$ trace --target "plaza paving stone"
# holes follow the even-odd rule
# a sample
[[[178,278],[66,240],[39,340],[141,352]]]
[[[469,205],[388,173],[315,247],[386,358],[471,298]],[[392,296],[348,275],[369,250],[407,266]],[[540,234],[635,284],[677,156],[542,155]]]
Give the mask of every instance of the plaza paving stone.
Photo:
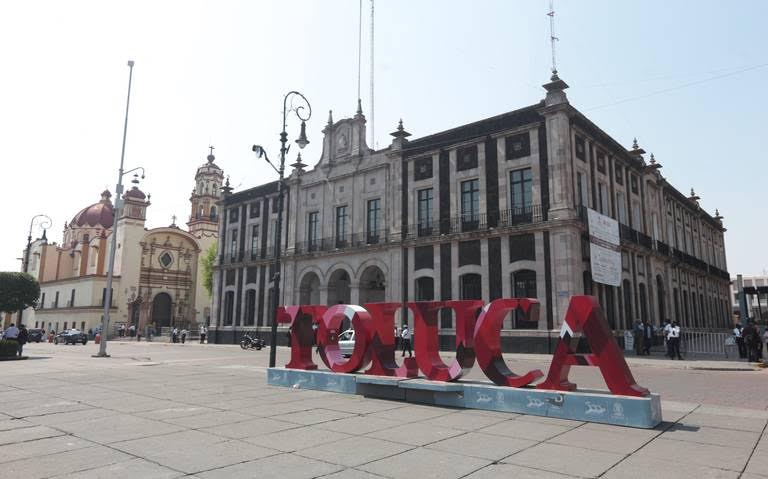
[[[250,354],[232,346],[117,343],[109,343],[112,359],[90,359],[96,347],[67,348],[44,344],[29,345],[28,352],[46,359],[5,364],[0,383],[0,477],[88,479],[155,478],[320,477],[332,479],[467,477],[475,479],[502,477],[539,478],[595,477],[618,478],[768,478],[768,401],[765,387],[768,371],[732,372],[693,371],[662,361],[645,360],[632,367],[634,375],[643,386],[648,381],[669,391],[660,390],[665,421],[653,431],[497,412],[436,407],[307,390],[272,387],[265,384],[266,354]],[[603,388],[599,374],[593,368],[574,368],[574,377],[581,386]],[[532,369],[540,359],[514,356],[515,369]],[[710,392],[705,387],[722,382],[730,386]],[[278,364],[284,364],[289,352],[278,349]]]

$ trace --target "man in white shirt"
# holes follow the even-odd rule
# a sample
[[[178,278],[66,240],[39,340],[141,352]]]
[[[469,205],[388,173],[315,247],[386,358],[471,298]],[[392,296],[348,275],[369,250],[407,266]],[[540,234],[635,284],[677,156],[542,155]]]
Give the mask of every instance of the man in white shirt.
[[[17,339],[19,334],[19,329],[14,325],[16,324],[11,324],[9,328],[5,330],[4,336],[4,339],[11,339],[15,340]]]
[[[737,323],[733,330],[733,335],[735,339],[739,353],[739,357],[743,359],[747,357],[747,351],[745,345],[744,339],[742,333],[742,327],[740,323]]]
[[[201,324],[199,333],[200,337],[200,344],[204,344],[205,342],[207,331],[205,325],[202,325]]]
[[[677,322],[673,322],[668,335],[667,340],[670,347],[670,358],[673,359],[676,357],[681,360],[683,359],[680,354],[680,340],[681,330]]]
[[[403,358],[407,349],[410,358],[413,356],[411,346],[411,334],[410,330],[407,324],[403,326],[403,329],[401,334],[402,344],[402,356]]]

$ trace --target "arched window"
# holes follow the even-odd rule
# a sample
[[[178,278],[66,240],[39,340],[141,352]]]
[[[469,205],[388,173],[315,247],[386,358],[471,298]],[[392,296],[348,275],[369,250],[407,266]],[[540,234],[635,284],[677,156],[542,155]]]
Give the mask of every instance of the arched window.
[[[244,326],[255,326],[256,299],[256,291],[253,289],[248,289],[246,295]]]
[[[211,206],[210,213],[210,217],[211,221],[216,221],[217,217],[216,207],[215,206]]]
[[[625,279],[622,283],[622,289],[624,301],[625,321],[625,329],[631,329],[634,321],[632,303],[632,291],[630,281]]]
[[[651,320],[648,316],[647,299],[646,287],[644,283],[639,284],[639,291],[640,313],[640,321]]]
[[[536,271],[524,269],[511,273],[512,296],[515,298],[537,298],[537,290]],[[516,311],[513,317],[513,322],[512,327],[515,329],[536,329],[538,326],[538,318],[530,317],[526,318],[522,311]]]
[[[473,273],[470,273],[460,276],[460,299],[464,300],[469,299],[482,299],[481,275]]]
[[[225,293],[224,310],[224,315],[222,321],[224,326],[231,326],[233,322],[234,306],[234,292],[229,291]]]
[[[434,280],[432,277],[424,276],[416,279],[415,284],[415,301],[430,301],[434,300]]]

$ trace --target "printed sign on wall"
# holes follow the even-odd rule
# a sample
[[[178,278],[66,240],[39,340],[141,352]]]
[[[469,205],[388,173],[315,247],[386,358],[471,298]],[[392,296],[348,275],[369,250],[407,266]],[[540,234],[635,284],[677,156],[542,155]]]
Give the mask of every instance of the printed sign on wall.
[[[621,258],[620,247],[619,226],[617,221],[592,209],[588,209],[588,218],[590,245],[590,252],[591,272],[593,281],[612,286],[619,286],[621,282]]]

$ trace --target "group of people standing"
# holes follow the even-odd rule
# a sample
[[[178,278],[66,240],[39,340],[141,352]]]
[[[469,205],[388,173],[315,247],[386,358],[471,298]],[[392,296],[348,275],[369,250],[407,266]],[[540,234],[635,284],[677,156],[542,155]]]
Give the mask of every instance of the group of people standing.
[[[665,355],[671,359],[683,359],[680,352],[681,329],[678,323],[666,320],[659,331],[646,319],[641,322],[637,321],[634,328],[634,347],[637,355],[650,355],[650,351],[655,338],[660,331],[664,341],[665,349]]]
[[[29,336],[28,331],[25,325],[21,323],[20,327],[17,327],[12,323],[7,329],[0,334],[0,338],[7,340],[12,340],[17,342],[17,354],[20,358],[22,355],[23,347],[28,341]]]
[[[733,330],[733,334],[739,353],[739,358],[746,359],[750,362],[756,362],[762,360],[763,356],[763,343],[768,341],[768,328],[761,334],[760,329],[753,320],[749,320],[746,327],[742,327],[740,323],[736,324]]]

